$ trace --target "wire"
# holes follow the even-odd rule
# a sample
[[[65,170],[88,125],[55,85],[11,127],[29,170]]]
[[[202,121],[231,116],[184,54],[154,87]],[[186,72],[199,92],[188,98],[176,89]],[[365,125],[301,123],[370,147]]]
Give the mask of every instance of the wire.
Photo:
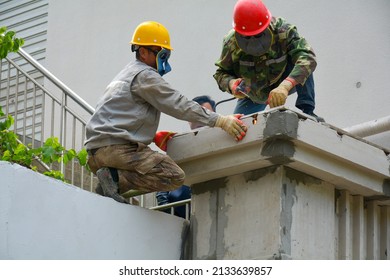
[[[233,97],[232,98],[226,99],[220,101],[215,104],[215,108],[220,104],[226,102],[231,101],[237,98]]]

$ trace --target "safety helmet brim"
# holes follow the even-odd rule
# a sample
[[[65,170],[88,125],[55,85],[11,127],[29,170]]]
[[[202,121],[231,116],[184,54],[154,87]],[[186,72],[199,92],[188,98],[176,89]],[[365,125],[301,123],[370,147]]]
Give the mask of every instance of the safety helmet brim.
[[[159,46],[169,50],[173,50],[170,44],[170,38],[168,30],[160,23],[153,21],[147,21],[138,25],[133,34],[130,44],[134,45],[143,46]]]

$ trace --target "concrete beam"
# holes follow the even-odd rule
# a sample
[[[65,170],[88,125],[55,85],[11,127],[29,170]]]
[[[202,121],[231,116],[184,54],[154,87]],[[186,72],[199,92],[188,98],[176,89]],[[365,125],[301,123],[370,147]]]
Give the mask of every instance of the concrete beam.
[[[388,204],[390,199],[390,159],[387,150],[350,135],[343,131],[325,123],[319,123],[309,118],[303,114],[287,108],[279,108],[247,116],[243,120],[249,128],[246,136],[241,142],[236,142],[223,131],[217,128],[204,128],[175,136],[169,144],[168,153],[183,169],[186,173],[186,184],[192,184],[242,173],[248,171],[275,165],[285,165],[328,182],[348,191],[353,195],[371,196],[383,200],[383,204]]]

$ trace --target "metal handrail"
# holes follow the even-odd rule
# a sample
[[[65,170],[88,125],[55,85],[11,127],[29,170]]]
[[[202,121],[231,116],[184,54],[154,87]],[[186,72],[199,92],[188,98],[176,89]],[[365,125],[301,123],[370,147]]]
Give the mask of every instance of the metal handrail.
[[[14,123],[13,128],[15,132],[26,146],[30,145],[34,146],[43,144],[45,138],[50,137],[58,137],[61,144],[66,149],[79,149],[83,148],[85,129],[86,124],[85,117],[93,114],[95,109],[68,87],[32,57],[21,48],[12,59],[8,56],[0,65],[0,90],[1,94],[0,99],[0,104],[4,106],[6,110],[6,114],[14,115]],[[48,166],[42,165],[47,172],[47,169],[59,168],[65,176],[66,180],[75,185],[93,192],[97,180],[93,174],[73,161],[71,165],[65,166],[61,163],[55,167],[54,165]],[[72,104],[67,102],[72,100]],[[44,78],[45,84],[42,83]]]
[[[170,214],[173,215],[174,215],[174,208],[180,206],[185,206],[185,219],[188,220],[189,220],[190,214],[189,208],[191,204],[191,198],[187,199],[185,199],[183,200],[165,204],[153,207],[150,207],[149,209],[158,211],[170,209]]]
[[[22,57],[37,69],[47,78],[57,86],[76,102],[78,104],[84,109],[91,114],[93,114],[95,110],[91,105],[90,105],[83,99],[56,77],[49,71],[39,63],[32,57],[21,48],[20,48],[18,52]]]

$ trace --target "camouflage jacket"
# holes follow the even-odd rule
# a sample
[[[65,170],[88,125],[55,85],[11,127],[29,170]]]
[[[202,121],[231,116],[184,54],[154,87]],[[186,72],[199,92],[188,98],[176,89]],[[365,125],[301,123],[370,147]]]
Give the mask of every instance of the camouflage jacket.
[[[295,26],[288,23],[282,18],[273,18],[269,27],[273,35],[272,43],[269,52],[260,56],[253,56],[245,53],[238,47],[236,39],[234,35],[236,31],[232,30],[224,37],[223,44],[223,49],[220,58],[215,64],[218,68],[213,76],[217,82],[219,87],[223,91],[230,92],[228,85],[231,79],[240,78],[244,78],[246,86],[249,86],[251,90],[248,94],[252,101],[259,103],[265,103],[268,97],[269,91],[278,86],[282,79],[288,77],[295,80],[299,84],[304,84],[307,78],[314,70],[316,66],[316,57],[311,47],[307,42],[305,38],[299,35]],[[294,64],[291,73],[284,73],[288,62]]]

